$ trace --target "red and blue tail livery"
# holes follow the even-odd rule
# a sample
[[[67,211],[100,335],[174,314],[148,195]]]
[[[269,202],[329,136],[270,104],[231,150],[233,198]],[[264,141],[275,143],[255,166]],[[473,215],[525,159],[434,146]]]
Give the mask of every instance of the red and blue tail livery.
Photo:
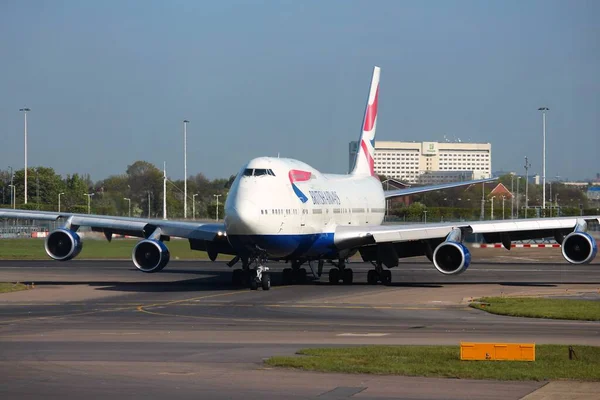
[[[357,154],[354,168],[352,172],[353,175],[366,175],[375,176],[374,165],[374,153],[376,126],[377,122],[380,69],[380,67],[374,67],[368,99],[365,112],[359,144],[360,148]]]

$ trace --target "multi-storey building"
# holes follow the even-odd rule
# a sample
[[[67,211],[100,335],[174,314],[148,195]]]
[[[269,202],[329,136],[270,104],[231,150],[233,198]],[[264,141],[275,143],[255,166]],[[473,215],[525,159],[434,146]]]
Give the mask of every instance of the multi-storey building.
[[[491,143],[435,142],[405,142],[375,141],[375,170],[377,174],[407,182],[417,184],[424,183],[431,184],[455,181],[486,178],[491,177]],[[357,142],[350,142],[350,170],[353,165],[357,149]]]

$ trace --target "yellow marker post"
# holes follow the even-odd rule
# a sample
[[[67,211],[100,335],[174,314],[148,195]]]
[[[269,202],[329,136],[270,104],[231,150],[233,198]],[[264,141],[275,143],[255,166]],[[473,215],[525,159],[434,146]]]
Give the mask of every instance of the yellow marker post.
[[[460,342],[460,360],[485,360],[508,361],[535,361],[535,343],[486,343]]]

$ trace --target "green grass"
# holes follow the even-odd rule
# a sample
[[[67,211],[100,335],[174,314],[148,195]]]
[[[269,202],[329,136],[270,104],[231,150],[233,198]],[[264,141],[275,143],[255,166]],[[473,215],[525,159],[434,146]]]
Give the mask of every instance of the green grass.
[[[558,345],[536,345],[536,362],[514,361],[460,361],[460,346],[369,346],[363,347],[304,349],[297,352],[301,356],[283,357],[272,357],[265,362],[270,366],[291,368],[327,372],[377,374],[475,379],[514,380],[573,380],[600,381],[600,347],[578,346],[574,347],[578,360],[568,360],[568,346]]]
[[[469,304],[471,307],[486,311],[494,314],[524,317],[577,320],[600,321],[600,301],[568,299],[544,298],[500,297],[485,297],[478,300],[478,302]]]
[[[106,240],[90,239],[83,239],[83,248],[77,259],[130,259],[133,248],[138,240],[132,239],[113,239],[110,243]],[[0,260],[47,260],[49,258],[44,249],[44,239],[0,239]],[[208,259],[206,252],[190,250],[189,244],[188,240],[172,240],[165,243],[170,250],[171,260],[178,259],[190,260],[199,259]]]
[[[5,293],[17,291],[26,290],[27,286],[23,284],[19,283],[4,282],[0,282],[0,293]]]

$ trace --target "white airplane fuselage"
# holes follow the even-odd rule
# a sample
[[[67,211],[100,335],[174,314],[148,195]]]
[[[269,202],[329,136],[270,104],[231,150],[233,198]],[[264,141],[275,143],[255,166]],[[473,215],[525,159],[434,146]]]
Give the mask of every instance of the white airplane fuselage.
[[[323,174],[305,163],[292,159],[261,157],[252,160],[243,167],[231,187],[225,205],[225,226],[228,239],[233,248],[241,254],[255,255],[262,254],[271,258],[292,259],[338,258],[334,243],[334,232],[337,225],[381,225],[385,212],[385,198],[381,183],[375,175],[343,175]]]

